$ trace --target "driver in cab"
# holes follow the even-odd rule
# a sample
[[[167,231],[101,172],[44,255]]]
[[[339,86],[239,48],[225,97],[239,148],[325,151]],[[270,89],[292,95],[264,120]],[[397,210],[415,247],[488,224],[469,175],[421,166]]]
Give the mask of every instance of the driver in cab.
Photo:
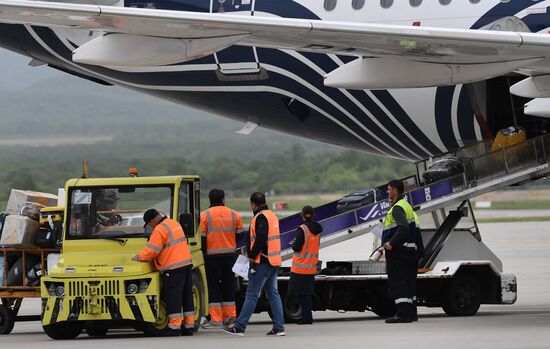
[[[97,222],[98,226],[112,226],[121,224],[122,218],[120,215],[113,212],[116,209],[119,198],[115,190],[109,189],[104,191],[103,195],[98,198],[97,203]]]

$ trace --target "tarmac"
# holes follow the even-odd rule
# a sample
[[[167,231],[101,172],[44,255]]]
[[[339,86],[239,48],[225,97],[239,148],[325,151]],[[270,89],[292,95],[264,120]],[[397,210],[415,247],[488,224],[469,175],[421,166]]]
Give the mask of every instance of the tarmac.
[[[478,218],[490,219],[507,218],[520,218],[522,219],[532,217],[550,217],[550,210],[546,209],[532,209],[510,210],[492,210],[494,209],[486,210],[481,210],[477,209],[479,210],[475,210],[475,217]]]
[[[73,341],[53,341],[43,333],[39,322],[18,322],[12,334],[0,337],[0,348],[122,348],[127,349],[174,348],[183,347],[227,349],[234,348],[403,348],[441,349],[460,348],[550,348],[550,222],[502,223],[480,224],[480,230],[484,241],[503,262],[505,272],[515,273],[518,280],[518,301],[513,305],[483,305],[477,315],[470,317],[447,317],[440,308],[419,308],[420,317],[418,323],[406,324],[386,324],[372,313],[358,313],[314,312],[314,325],[304,326],[290,324],[286,326],[286,337],[266,337],[265,333],[272,328],[267,314],[254,314],[244,337],[234,337],[226,334],[219,329],[201,330],[193,337],[168,338],[148,338],[138,333],[126,330],[111,331],[105,338],[90,338],[85,333]],[[365,259],[372,246],[372,239],[367,235],[321,250],[322,260],[350,260]],[[23,302],[22,314],[38,314],[40,305],[38,299]]]

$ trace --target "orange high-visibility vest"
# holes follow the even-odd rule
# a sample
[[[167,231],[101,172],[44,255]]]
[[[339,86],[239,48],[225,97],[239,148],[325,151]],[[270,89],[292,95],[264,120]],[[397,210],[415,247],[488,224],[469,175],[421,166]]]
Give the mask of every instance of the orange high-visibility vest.
[[[276,215],[272,211],[268,210],[263,210],[253,217],[250,227],[250,250],[253,247],[256,235],[255,229],[255,225],[257,217],[262,214],[266,217],[268,224],[267,256],[263,255],[268,258],[269,262],[272,266],[282,266],[281,253],[281,247],[279,225],[279,221]],[[255,263],[260,263],[262,253],[259,253],[255,260]]]
[[[294,252],[292,261],[291,272],[298,274],[312,275],[316,274],[319,256],[320,242],[321,234],[314,235],[304,223],[300,227],[304,233],[304,243],[300,251]]]
[[[189,250],[184,232],[180,224],[176,221],[167,217],[157,225],[151,235],[149,240],[140,255],[140,260],[145,261],[154,260],[155,266],[159,271],[163,271],[175,269],[186,266],[192,265],[192,259]]]
[[[201,217],[200,224],[202,236],[206,238],[206,255],[213,255],[235,253],[237,247],[236,244],[236,234],[238,230],[243,228],[243,226],[241,218],[237,212],[224,206],[214,206],[202,212]]]

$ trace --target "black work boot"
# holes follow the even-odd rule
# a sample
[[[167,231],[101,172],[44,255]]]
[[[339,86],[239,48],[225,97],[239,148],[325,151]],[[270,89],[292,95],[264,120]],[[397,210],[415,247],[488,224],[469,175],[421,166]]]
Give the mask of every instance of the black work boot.
[[[396,315],[392,317],[385,320],[385,323],[391,324],[394,323],[410,323],[414,320],[410,319],[412,318],[400,316],[398,315]]]
[[[181,336],[193,336],[193,332],[194,332],[192,328],[182,328],[181,331]]]
[[[180,336],[180,332],[181,331],[169,328],[164,331],[164,336]]]
[[[396,307],[397,307],[397,311],[395,315],[392,317],[385,320],[385,322],[390,324],[393,323],[409,323],[413,321],[410,315],[411,313],[412,304],[402,302],[404,303],[398,303]]]

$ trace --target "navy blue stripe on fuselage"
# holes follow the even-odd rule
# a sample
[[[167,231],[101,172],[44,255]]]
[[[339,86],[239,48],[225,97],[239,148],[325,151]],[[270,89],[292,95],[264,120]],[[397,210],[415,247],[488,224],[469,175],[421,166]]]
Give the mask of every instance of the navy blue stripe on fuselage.
[[[382,103],[399,123],[424,147],[433,155],[442,152],[418,127],[407,113],[387,90],[371,90],[372,94]],[[388,130],[395,131],[394,135],[400,139],[408,139],[410,138],[397,127],[371,98],[367,96],[362,97],[366,92],[358,90],[348,90],[354,97],[360,100],[364,100],[364,104],[370,112],[374,114],[384,125]],[[335,62],[326,55],[320,54],[313,54],[308,56],[327,72],[339,67],[336,63],[332,64],[326,61]],[[349,56],[337,56],[344,64],[360,58]],[[425,151],[418,147],[415,143],[411,143],[412,150],[418,154],[428,155]],[[322,65],[319,64],[321,58],[316,57],[327,57],[322,60]],[[384,116],[380,118],[377,116]],[[341,59],[346,58],[346,60]]]
[[[309,60],[314,64],[325,72],[329,72],[340,67],[337,62],[336,62],[326,54],[313,53],[309,52],[299,52],[299,54],[303,56]]]
[[[346,64],[355,60],[359,58],[360,57],[352,56],[346,56],[338,55],[337,57],[345,64]]]
[[[380,136],[385,133],[358,107],[353,103],[337,89],[327,88],[324,84],[324,78],[309,66],[301,61],[281,51],[269,49],[258,48],[257,50],[259,59],[262,64],[267,64],[280,67],[301,77],[316,88],[321,91],[338,105],[356,118],[373,133]],[[372,143],[377,143],[378,146],[392,148],[400,157],[409,152],[391,139],[386,144],[376,141],[372,136],[362,129],[360,129],[359,134],[366,137]],[[314,99],[308,99],[318,106],[321,103],[325,104],[327,103],[324,97],[315,94],[310,97]],[[337,119],[341,120],[345,119],[349,120],[349,117],[344,114],[330,103],[327,104],[335,111],[331,114],[332,116],[343,115]],[[269,85],[285,89],[287,82],[279,85],[274,81],[272,81],[271,71],[270,76]],[[295,91],[299,96],[301,91]],[[358,119],[358,115],[363,116]],[[352,125],[357,125],[353,121]],[[388,136],[380,138],[383,139]]]
[[[438,87],[436,93],[435,116],[436,125],[438,133],[442,142],[447,148],[448,150],[459,149],[458,144],[454,134],[452,123],[452,105],[453,97],[456,86],[447,86],[443,87]]]
[[[280,17],[289,18],[312,19],[320,19],[317,15],[307,8],[291,0],[255,0],[254,8],[254,12],[266,12]],[[156,9],[197,12],[210,12],[210,0],[179,0],[175,1],[167,0],[158,0],[147,2],[147,0],[125,0],[124,7],[144,7],[149,4]],[[243,5],[241,0],[234,1],[223,1],[225,2],[214,1],[213,6],[213,12],[220,12],[221,7],[223,12],[241,12],[243,13],[251,11],[251,4]]]
[[[534,5],[538,2],[544,1],[545,0],[526,1],[515,0],[505,3],[500,3],[495,6],[490,10],[478,19],[471,27],[471,29],[479,29],[491,23],[500,18],[508,16],[513,16],[525,9]]]
[[[538,32],[547,28],[550,27],[550,7],[547,7],[545,13],[530,14],[522,18],[522,19],[532,32]]]
[[[200,12],[206,13],[210,12],[210,0],[179,0],[175,1],[165,0],[150,0],[152,1],[142,0],[137,1],[133,0],[124,0],[124,7],[145,7],[148,5],[156,9],[181,11]]]
[[[392,122],[392,121],[364,91],[356,91],[350,90],[346,91],[363,106],[385,127],[386,131],[381,128],[358,106],[345,95],[340,89],[328,88],[324,85],[323,77],[320,75],[316,87],[328,95],[355,117],[362,123],[372,132],[383,139],[391,139],[390,143],[390,147],[399,151],[402,156],[408,156],[405,154],[410,154],[413,156],[422,158],[428,155],[421,149]],[[312,64],[317,64],[322,70],[329,59],[337,68],[337,64],[326,55],[322,54],[310,54],[306,57],[313,59]],[[404,147],[394,140],[396,136],[408,149],[402,148]],[[284,57],[276,64],[286,64],[285,62],[288,58]],[[303,78],[303,70],[299,75]],[[312,69],[312,74],[318,74]],[[308,81],[313,80],[308,78]]]
[[[183,65],[190,66],[204,64],[217,64],[214,55],[209,55],[200,58],[194,59],[194,60],[182,63],[178,63],[172,64],[172,66],[179,65]]]
[[[457,115],[457,121],[460,135],[462,140],[468,143],[477,140],[477,137],[475,131],[475,117],[474,112],[470,98],[467,89],[466,85],[463,85],[459,96]]]
[[[424,133],[401,106],[394,98],[388,90],[372,90],[373,93],[396,119],[400,122],[402,126],[406,128],[410,134],[432,154],[439,154],[441,151]]]
[[[377,103],[362,90],[347,90],[348,93],[370,112],[388,132],[384,132],[394,138],[398,139],[404,144],[417,156],[424,158],[429,155],[422,149],[392,121],[388,115],[381,109]],[[300,53],[324,71],[329,72],[340,67],[338,64],[326,54],[304,53]],[[404,120],[400,119],[401,114],[399,115],[392,114],[396,120],[406,127],[411,126]],[[418,140],[423,138],[428,139],[421,131],[420,134],[410,133]],[[359,110],[359,114],[353,115],[363,115],[368,118],[369,116],[364,114],[363,110]],[[348,100],[342,105],[349,105],[354,103]],[[392,98],[386,101],[392,103],[398,103]],[[387,109],[391,107],[383,103]],[[347,99],[349,97],[343,96]],[[337,91],[342,92],[338,89]]]
[[[320,19],[317,15],[307,8],[299,4],[294,1],[288,0],[255,0],[255,11],[269,13],[281,17],[288,18],[311,19]]]
[[[389,116],[365,91],[351,90],[350,93],[364,105],[385,128],[391,135],[394,139],[398,139],[409,148],[409,150],[413,152],[422,158],[425,158],[429,155],[421,148],[404,132],[392,120]],[[392,113],[390,104],[391,100],[383,100],[375,95],[384,106],[388,109],[389,113]],[[402,125],[406,123],[401,117],[401,115],[392,114],[395,120],[397,120]],[[419,134],[415,134],[413,129],[407,129],[417,141],[422,138]],[[375,91],[372,91],[374,95]]]

